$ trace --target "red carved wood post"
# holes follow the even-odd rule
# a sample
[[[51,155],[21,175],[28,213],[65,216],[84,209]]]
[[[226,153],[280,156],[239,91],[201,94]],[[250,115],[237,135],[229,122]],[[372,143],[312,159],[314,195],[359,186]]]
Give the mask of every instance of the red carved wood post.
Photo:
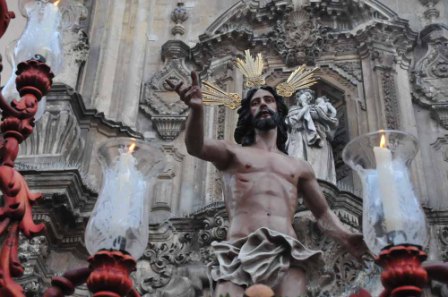
[[[32,203],[41,197],[41,194],[31,193],[24,178],[14,167],[14,163],[19,151],[19,144],[25,140],[33,131],[34,125],[34,117],[37,111],[39,100],[51,89],[53,74],[47,65],[38,61],[32,60],[18,64],[16,84],[21,97],[8,104],[0,93],[0,108],[2,112],[2,120],[0,127],[3,137],[0,141],[0,189],[3,194],[4,205],[0,207],[0,236],[7,231],[7,235],[0,252],[0,296],[10,297],[24,297],[23,288],[14,281],[12,277],[19,277],[23,275],[24,270],[18,258],[18,245],[19,231],[29,238],[41,233],[44,229],[44,224],[35,224],[32,217]]]
[[[10,11],[8,11],[6,0],[0,0],[0,36],[1,38],[7,29],[11,19],[15,18],[15,16],[14,12]],[[0,70],[1,72],[1,68]]]
[[[401,297],[406,297],[411,296],[416,297],[421,295],[423,288],[428,284],[428,274],[425,268],[423,268],[421,264],[427,257],[426,253],[422,251],[419,247],[407,245],[398,245],[382,250],[376,261],[383,269],[381,276],[381,280],[385,289],[381,295],[382,296]]]
[[[130,277],[130,273],[136,270],[136,262],[131,256],[118,251],[99,251],[93,256],[89,258],[90,266],[92,271],[87,281],[88,290],[93,293],[93,297],[110,297],[133,296],[140,296],[133,288],[133,282]]]

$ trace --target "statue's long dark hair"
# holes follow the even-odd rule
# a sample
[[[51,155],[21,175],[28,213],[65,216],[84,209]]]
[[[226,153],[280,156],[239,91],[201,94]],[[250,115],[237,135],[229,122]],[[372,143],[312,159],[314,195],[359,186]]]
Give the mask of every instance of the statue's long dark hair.
[[[241,101],[241,106],[238,110],[239,117],[234,134],[235,141],[243,146],[251,146],[255,141],[255,131],[250,110],[250,102],[255,93],[260,89],[266,90],[272,94],[276,101],[278,117],[277,121],[277,148],[281,151],[287,154],[286,148],[287,134],[287,127],[285,120],[288,113],[288,108],[284,101],[283,97],[282,97],[276,93],[275,89],[269,86],[260,86],[262,87],[250,89],[247,93],[246,97]]]

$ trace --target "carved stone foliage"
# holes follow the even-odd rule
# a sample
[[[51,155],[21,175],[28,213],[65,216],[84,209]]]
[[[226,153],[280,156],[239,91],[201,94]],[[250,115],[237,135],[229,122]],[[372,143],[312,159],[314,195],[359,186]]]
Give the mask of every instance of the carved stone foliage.
[[[421,32],[421,39],[423,43],[427,48],[425,53],[416,63],[413,72],[413,97],[416,102],[432,111],[432,117],[440,123],[443,128],[448,129],[448,39],[448,27],[444,25],[430,25]]]
[[[83,1],[76,0],[74,1],[65,1],[61,2],[60,7],[62,18],[63,42],[64,54],[64,70],[56,76],[56,81],[62,82],[75,88],[78,78],[78,71],[80,67],[87,59],[89,48],[88,38],[86,33],[87,27],[82,22],[87,19],[89,12]]]
[[[160,288],[166,286],[170,281],[176,266],[183,265],[189,261],[189,252],[184,250],[185,245],[176,240],[175,240],[170,243],[152,244],[150,242],[148,249],[146,250],[142,259],[143,261],[147,260],[149,263],[154,275],[149,275],[145,276],[143,281],[144,289],[148,291]]]
[[[308,211],[296,213],[294,226],[299,239],[306,246],[312,249],[323,250],[323,259],[325,266],[317,273],[320,277],[311,281],[308,286],[307,297],[328,296],[341,296],[348,293],[353,293],[357,287],[363,287],[372,292],[377,291],[381,288],[379,277],[380,270],[375,265],[372,261],[366,263],[368,269],[366,269],[350,255],[346,252],[333,240],[325,236],[319,229],[314,219]],[[337,211],[338,216],[341,221],[346,221],[352,215]],[[351,221],[351,225],[355,222]]]
[[[388,129],[399,129],[400,121],[400,116],[398,103],[398,99],[396,93],[396,86],[394,76],[394,74],[389,71],[383,71],[381,74],[381,80],[383,91],[386,116],[386,123]]]
[[[207,281],[206,267],[201,261],[201,254],[199,250],[198,239],[198,230],[191,228],[199,222],[192,218],[176,219],[155,226],[150,236],[150,242],[143,256],[139,261],[137,267],[137,272],[135,276],[137,287],[143,296],[163,296],[168,297],[173,296],[180,296],[191,297],[203,295],[203,283]]]
[[[199,242],[201,246],[205,246],[209,245],[213,241],[221,241],[225,239],[227,235],[228,227],[228,222],[226,218],[222,212],[214,213],[211,211],[207,211],[207,215],[202,219],[203,229],[199,231]]]
[[[45,236],[41,236],[35,237],[31,239],[27,239],[21,236],[21,242],[19,248],[19,254],[25,270],[24,274],[25,276],[33,274],[34,270],[33,260],[35,260],[39,257],[45,258],[48,254],[48,245]]]
[[[285,21],[277,20],[269,39],[271,45],[273,44],[278,53],[282,56],[286,65],[291,66],[306,63],[313,63],[322,50],[326,38],[326,34],[330,29],[312,21],[310,14],[305,11],[297,11],[289,15]]]
[[[442,226],[438,228],[437,233],[440,244],[441,252],[440,250],[441,257],[443,261],[448,261],[448,226]]]
[[[20,243],[19,248],[19,254],[20,260],[24,267],[24,275],[19,279],[19,283],[23,286],[25,293],[27,297],[39,297],[43,295],[43,291],[45,287],[43,279],[45,274],[46,274],[44,261],[48,255],[48,244],[45,236],[39,236],[31,239],[27,239],[21,235],[19,239]]]
[[[170,59],[165,65],[162,70],[155,74],[149,82],[144,84],[143,95],[140,101],[140,108],[152,121],[160,137],[164,140],[170,141],[176,138],[181,131],[186,118],[185,112],[189,108],[182,102],[165,81],[168,79],[177,84],[181,82],[185,85],[189,84],[190,73],[185,66],[183,59]]]

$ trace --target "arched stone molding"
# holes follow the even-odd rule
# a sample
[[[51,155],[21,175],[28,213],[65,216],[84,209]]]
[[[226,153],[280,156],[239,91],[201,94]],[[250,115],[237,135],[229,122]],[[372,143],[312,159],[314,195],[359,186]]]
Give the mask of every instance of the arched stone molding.
[[[350,26],[340,25],[341,20],[338,16],[333,19],[333,25],[325,21],[335,9],[333,1],[314,1],[307,6],[297,8],[293,10],[292,1],[289,5],[286,1],[263,1],[263,5],[257,1],[243,1],[237,3],[214,22],[200,37],[200,41],[192,50],[193,57],[204,69],[208,69],[216,56],[227,54],[225,49],[231,47],[240,51],[249,48],[256,50],[262,49],[266,55],[281,57],[281,63],[271,67],[292,67],[303,63],[320,65],[324,62],[345,77],[350,79],[355,84],[362,81],[356,97],[360,99],[361,107],[369,113],[367,129],[359,132],[385,128],[404,128],[412,124],[396,115],[408,112],[410,106],[401,106],[397,98],[407,94],[397,90],[397,84],[404,82],[409,86],[409,76],[407,72],[410,63],[409,52],[411,51],[417,35],[409,27],[407,21],[398,18],[398,15],[377,1],[344,1],[349,10],[344,12],[349,20],[357,19]],[[257,16],[255,6],[260,10],[260,18],[247,16]],[[280,11],[276,9],[280,5],[284,5],[284,10]],[[258,20],[263,18],[263,23]],[[368,102],[363,98],[369,98]]]

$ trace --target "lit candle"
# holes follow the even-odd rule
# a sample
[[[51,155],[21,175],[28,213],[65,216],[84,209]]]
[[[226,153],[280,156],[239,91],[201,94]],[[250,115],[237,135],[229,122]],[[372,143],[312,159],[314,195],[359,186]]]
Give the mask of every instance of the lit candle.
[[[53,2],[55,3],[33,0],[27,2],[24,7],[28,21],[25,29],[18,40],[13,50],[12,57],[14,69],[11,76],[1,92],[7,101],[9,102],[20,97],[17,91],[15,82],[16,78],[15,72],[17,64],[35,58],[37,54],[45,59],[45,63],[51,67],[53,73],[57,74],[61,72],[62,68],[62,52],[59,28],[61,17],[58,6],[60,1]],[[36,119],[38,119],[44,110],[44,99],[42,99],[39,105],[39,110]]]
[[[148,232],[149,207],[147,191],[148,187],[146,171],[138,166],[142,162],[147,166],[142,155],[141,151],[134,150],[136,143],[141,150],[146,144],[136,142],[123,148],[113,141],[105,144],[99,149],[99,154],[103,157],[104,173],[103,177],[104,183],[86,229],[86,246],[90,254],[95,254],[98,250],[107,249],[127,251],[137,258],[142,255],[147,244]]]
[[[123,225],[120,223],[120,219],[126,218],[129,214],[131,206],[130,204],[132,197],[134,185],[139,180],[131,180],[131,174],[133,179],[139,179],[133,172],[137,171],[136,164],[136,158],[132,155],[136,145],[135,141],[129,146],[128,150],[120,153],[116,168],[115,167],[116,181],[116,189],[114,194],[111,193],[116,200],[122,200],[121,205],[123,206],[118,209],[117,218],[120,218],[115,222],[119,225]],[[120,203],[120,201],[116,201],[115,203]]]
[[[383,207],[384,218],[387,232],[397,231],[402,230],[400,214],[399,195],[396,184],[394,174],[394,170],[392,164],[392,153],[385,145],[385,137],[383,133],[381,137],[380,147],[373,147],[377,168],[379,188]]]
[[[39,38],[48,39],[46,40],[40,40],[41,46],[36,49],[36,54],[40,55],[46,59],[48,64],[53,67],[53,61],[48,60],[52,55],[52,51],[51,47],[55,37],[54,36],[55,32],[58,32],[58,28],[60,21],[60,15],[58,7],[59,0],[52,4],[48,3],[41,8],[40,17],[36,26],[38,26],[40,32],[39,34]]]
[[[59,0],[54,3],[38,1],[34,1],[25,7],[27,14],[28,21],[25,30],[18,41],[15,51],[15,59],[19,62],[25,61],[39,55],[45,58],[48,65],[55,71],[59,72],[61,65],[61,55],[59,29],[61,18],[58,6]]]

